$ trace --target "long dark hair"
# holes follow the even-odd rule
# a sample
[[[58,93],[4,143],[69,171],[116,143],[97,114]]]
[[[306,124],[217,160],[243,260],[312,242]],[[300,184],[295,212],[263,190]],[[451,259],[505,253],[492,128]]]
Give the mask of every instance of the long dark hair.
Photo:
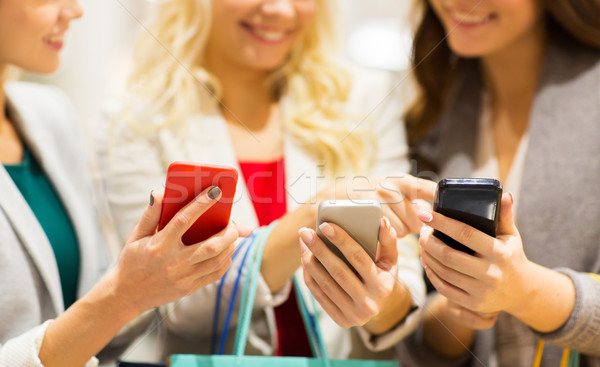
[[[419,93],[415,101],[405,114],[409,141],[412,146],[431,129],[439,118],[450,96],[456,75],[465,61],[452,53],[445,39],[445,31],[439,19],[427,1],[422,0],[424,8],[423,18],[416,31],[413,43],[413,54],[412,63],[415,68],[414,75],[419,88]],[[546,25],[548,32],[561,37],[567,37],[574,41],[596,49],[600,49],[600,0],[544,0],[543,5],[546,12]]]

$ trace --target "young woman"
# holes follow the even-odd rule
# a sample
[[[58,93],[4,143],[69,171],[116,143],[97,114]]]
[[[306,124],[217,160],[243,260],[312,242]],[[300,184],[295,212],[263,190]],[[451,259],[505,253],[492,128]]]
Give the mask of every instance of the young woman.
[[[600,366],[600,307],[600,253],[597,248],[600,231],[594,220],[600,213],[593,201],[600,191],[596,183],[600,176],[600,170],[594,158],[599,154],[600,120],[600,5],[597,1],[567,0],[544,2],[533,0],[463,1],[431,0],[422,2],[424,13],[414,41],[414,64],[420,95],[406,116],[410,141],[417,163],[417,173],[434,171],[439,177],[490,177],[500,179],[504,185],[497,239],[492,238],[468,226],[427,210],[418,212],[418,217],[427,225],[421,232],[422,263],[428,277],[439,292],[427,306],[422,324],[413,335],[399,344],[398,356],[405,366],[457,366],[470,365],[531,366],[537,364],[548,366],[566,365],[571,349],[582,353],[581,365]],[[326,267],[332,264],[313,250],[302,256],[307,278],[325,277],[313,258]],[[476,256],[471,256],[448,247],[432,235],[432,229],[437,229],[476,251]],[[342,296],[336,295],[319,301],[332,316],[344,305]],[[316,281],[311,288],[315,294],[323,293]],[[337,281],[343,289],[348,283]]]
[[[238,231],[233,225],[199,246],[186,247],[181,242],[181,236],[190,225],[220,197],[220,191],[216,186],[200,195],[160,232],[156,232],[162,197],[159,193],[152,193],[139,221],[129,236],[117,265],[106,273],[108,261],[99,231],[86,168],[85,152],[73,108],[63,94],[51,87],[7,81],[12,67],[18,67],[31,72],[50,73],[58,67],[63,38],[71,20],[83,15],[77,0],[0,0],[0,69],[2,84],[0,100],[4,112],[0,118],[0,294],[0,366],[95,366],[99,361],[94,357],[126,323],[147,310],[176,299],[220,278],[230,264]]]
[[[426,164],[442,177],[493,177],[501,180],[507,193],[503,196],[498,238],[493,239],[465,225],[428,211],[419,212],[419,217],[428,227],[421,232],[422,260],[428,277],[439,293],[428,306],[422,329],[400,347],[408,365],[460,365],[466,363],[489,365],[495,361],[501,366],[532,366],[544,346],[541,366],[557,366],[566,359],[570,349],[582,353],[581,365],[600,366],[600,307],[600,253],[597,248],[600,231],[594,220],[600,213],[593,201],[600,191],[596,182],[600,176],[600,170],[595,158],[599,155],[600,124],[600,3],[592,0],[566,0],[468,1],[432,0],[424,3],[424,15],[415,39],[415,71],[421,94],[407,115],[409,138],[423,170]],[[440,230],[476,251],[476,256],[470,256],[445,246],[431,234],[431,228]],[[494,329],[476,333],[475,329],[489,328],[495,324]]]
[[[148,35],[137,46],[137,68],[132,80],[134,95],[112,125],[107,152],[107,189],[113,213],[124,234],[143,207],[143,199],[137,192],[138,188],[162,185],[168,164],[177,159],[233,166],[241,173],[233,215],[235,221],[255,228],[279,220],[268,240],[264,255],[249,353],[288,355],[311,355],[289,281],[301,263],[297,231],[303,227],[315,227],[318,203],[326,198],[378,198],[377,184],[369,176],[387,176],[408,170],[404,131],[398,122],[401,106],[389,93],[395,88],[387,75],[343,67],[334,55],[332,2],[317,0],[238,0],[208,1],[168,0],[156,4]],[[401,257],[393,256],[394,265],[383,270],[392,281],[392,286],[382,289],[362,285],[355,303],[363,310],[359,324],[376,315],[360,332],[366,346],[375,351],[390,346],[389,340],[371,337],[394,327],[395,334],[404,335],[412,329],[418,311],[408,312],[424,292],[413,245],[399,242]],[[162,310],[168,329],[165,354],[172,352],[209,353],[217,284]],[[401,200],[400,187],[406,180],[397,177],[389,179],[388,191],[381,193],[381,198],[397,204],[384,205],[384,213],[400,235],[417,231],[422,224],[417,220],[410,200]],[[367,351],[362,344],[354,346],[351,333],[334,325],[329,318],[323,317],[322,324],[331,354],[336,357],[367,356]],[[224,317],[235,278],[233,274],[225,279],[220,315]],[[403,222],[398,212],[413,212],[412,221]],[[395,251],[395,240],[382,245]],[[372,269],[371,259],[361,267]],[[240,256],[233,262],[238,268]]]

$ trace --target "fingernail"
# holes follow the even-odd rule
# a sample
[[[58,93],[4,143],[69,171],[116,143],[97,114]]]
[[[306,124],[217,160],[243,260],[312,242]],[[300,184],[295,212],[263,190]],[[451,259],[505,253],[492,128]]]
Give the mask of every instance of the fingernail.
[[[299,230],[299,234],[304,244],[308,245],[312,245],[314,241],[314,236],[313,231],[305,227],[304,227]]]
[[[207,196],[210,198],[208,199],[214,200],[221,194],[221,190],[218,186],[214,186],[208,191]]]
[[[332,226],[327,223],[322,223],[319,227],[322,233],[329,238],[331,238],[335,236],[335,231]]]
[[[424,210],[418,210],[417,215],[418,219],[426,223],[428,223],[432,221],[433,217],[432,213],[429,212]]]
[[[511,204],[514,204],[514,198],[512,192],[509,191],[508,194],[509,195],[511,200]]]
[[[383,216],[383,219],[385,228],[389,230],[391,226],[389,219],[385,216]]]
[[[427,268],[427,264],[425,262],[422,256],[420,257],[420,261],[423,267],[426,268]]]
[[[427,226],[423,225],[420,230],[420,237],[423,237],[427,235],[428,230]]]
[[[151,190],[149,201],[149,206],[153,206],[154,203],[153,190]]]

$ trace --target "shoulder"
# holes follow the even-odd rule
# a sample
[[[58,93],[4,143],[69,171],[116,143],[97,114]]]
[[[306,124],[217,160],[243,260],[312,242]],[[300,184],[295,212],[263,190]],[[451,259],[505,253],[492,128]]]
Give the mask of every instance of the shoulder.
[[[74,107],[69,99],[63,91],[54,86],[44,85],[26,82],[7,82],[4,87],[8,101],[17,111],[27,128],[41,129],[49,131],[55,134],[68,134],[73,132],[73,127],[80,128],[77,114]]]

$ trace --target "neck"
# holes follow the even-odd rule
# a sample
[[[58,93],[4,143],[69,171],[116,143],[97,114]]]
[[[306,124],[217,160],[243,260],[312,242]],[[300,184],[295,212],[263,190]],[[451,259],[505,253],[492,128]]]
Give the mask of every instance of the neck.
[[[510,109],[516,108],[529,110],[531,106],[536,91],[541,68],[544,60],[546,46],[545,31],[543,26],[539,25],[532,35],[521,40],[509,50],[482,58],[483,74],[486,88],[490,91],[495,108]]]
[[[271,87],[267,81],[269,76],[269,72],[263,71],[251,70],[238,67],[233,67],[218,62],[210,63],[206,67],[211,73],[217,77],[221,85],[222,95],[222,100],[221,111],[228,120],[233,121],[243,119],[247,123],[254,120],[258,124],[265,119],[256,117],[267,115],[273,105],[276,101]]]
[[[0,115],[0,132],[4,126],[9,123],[8,118],[5,113],[6,109],[6,97],[4,89],[4,85],[7,78],[6,73],[7,75],[7,67],[0,67],[0,106],[1,110]]]

